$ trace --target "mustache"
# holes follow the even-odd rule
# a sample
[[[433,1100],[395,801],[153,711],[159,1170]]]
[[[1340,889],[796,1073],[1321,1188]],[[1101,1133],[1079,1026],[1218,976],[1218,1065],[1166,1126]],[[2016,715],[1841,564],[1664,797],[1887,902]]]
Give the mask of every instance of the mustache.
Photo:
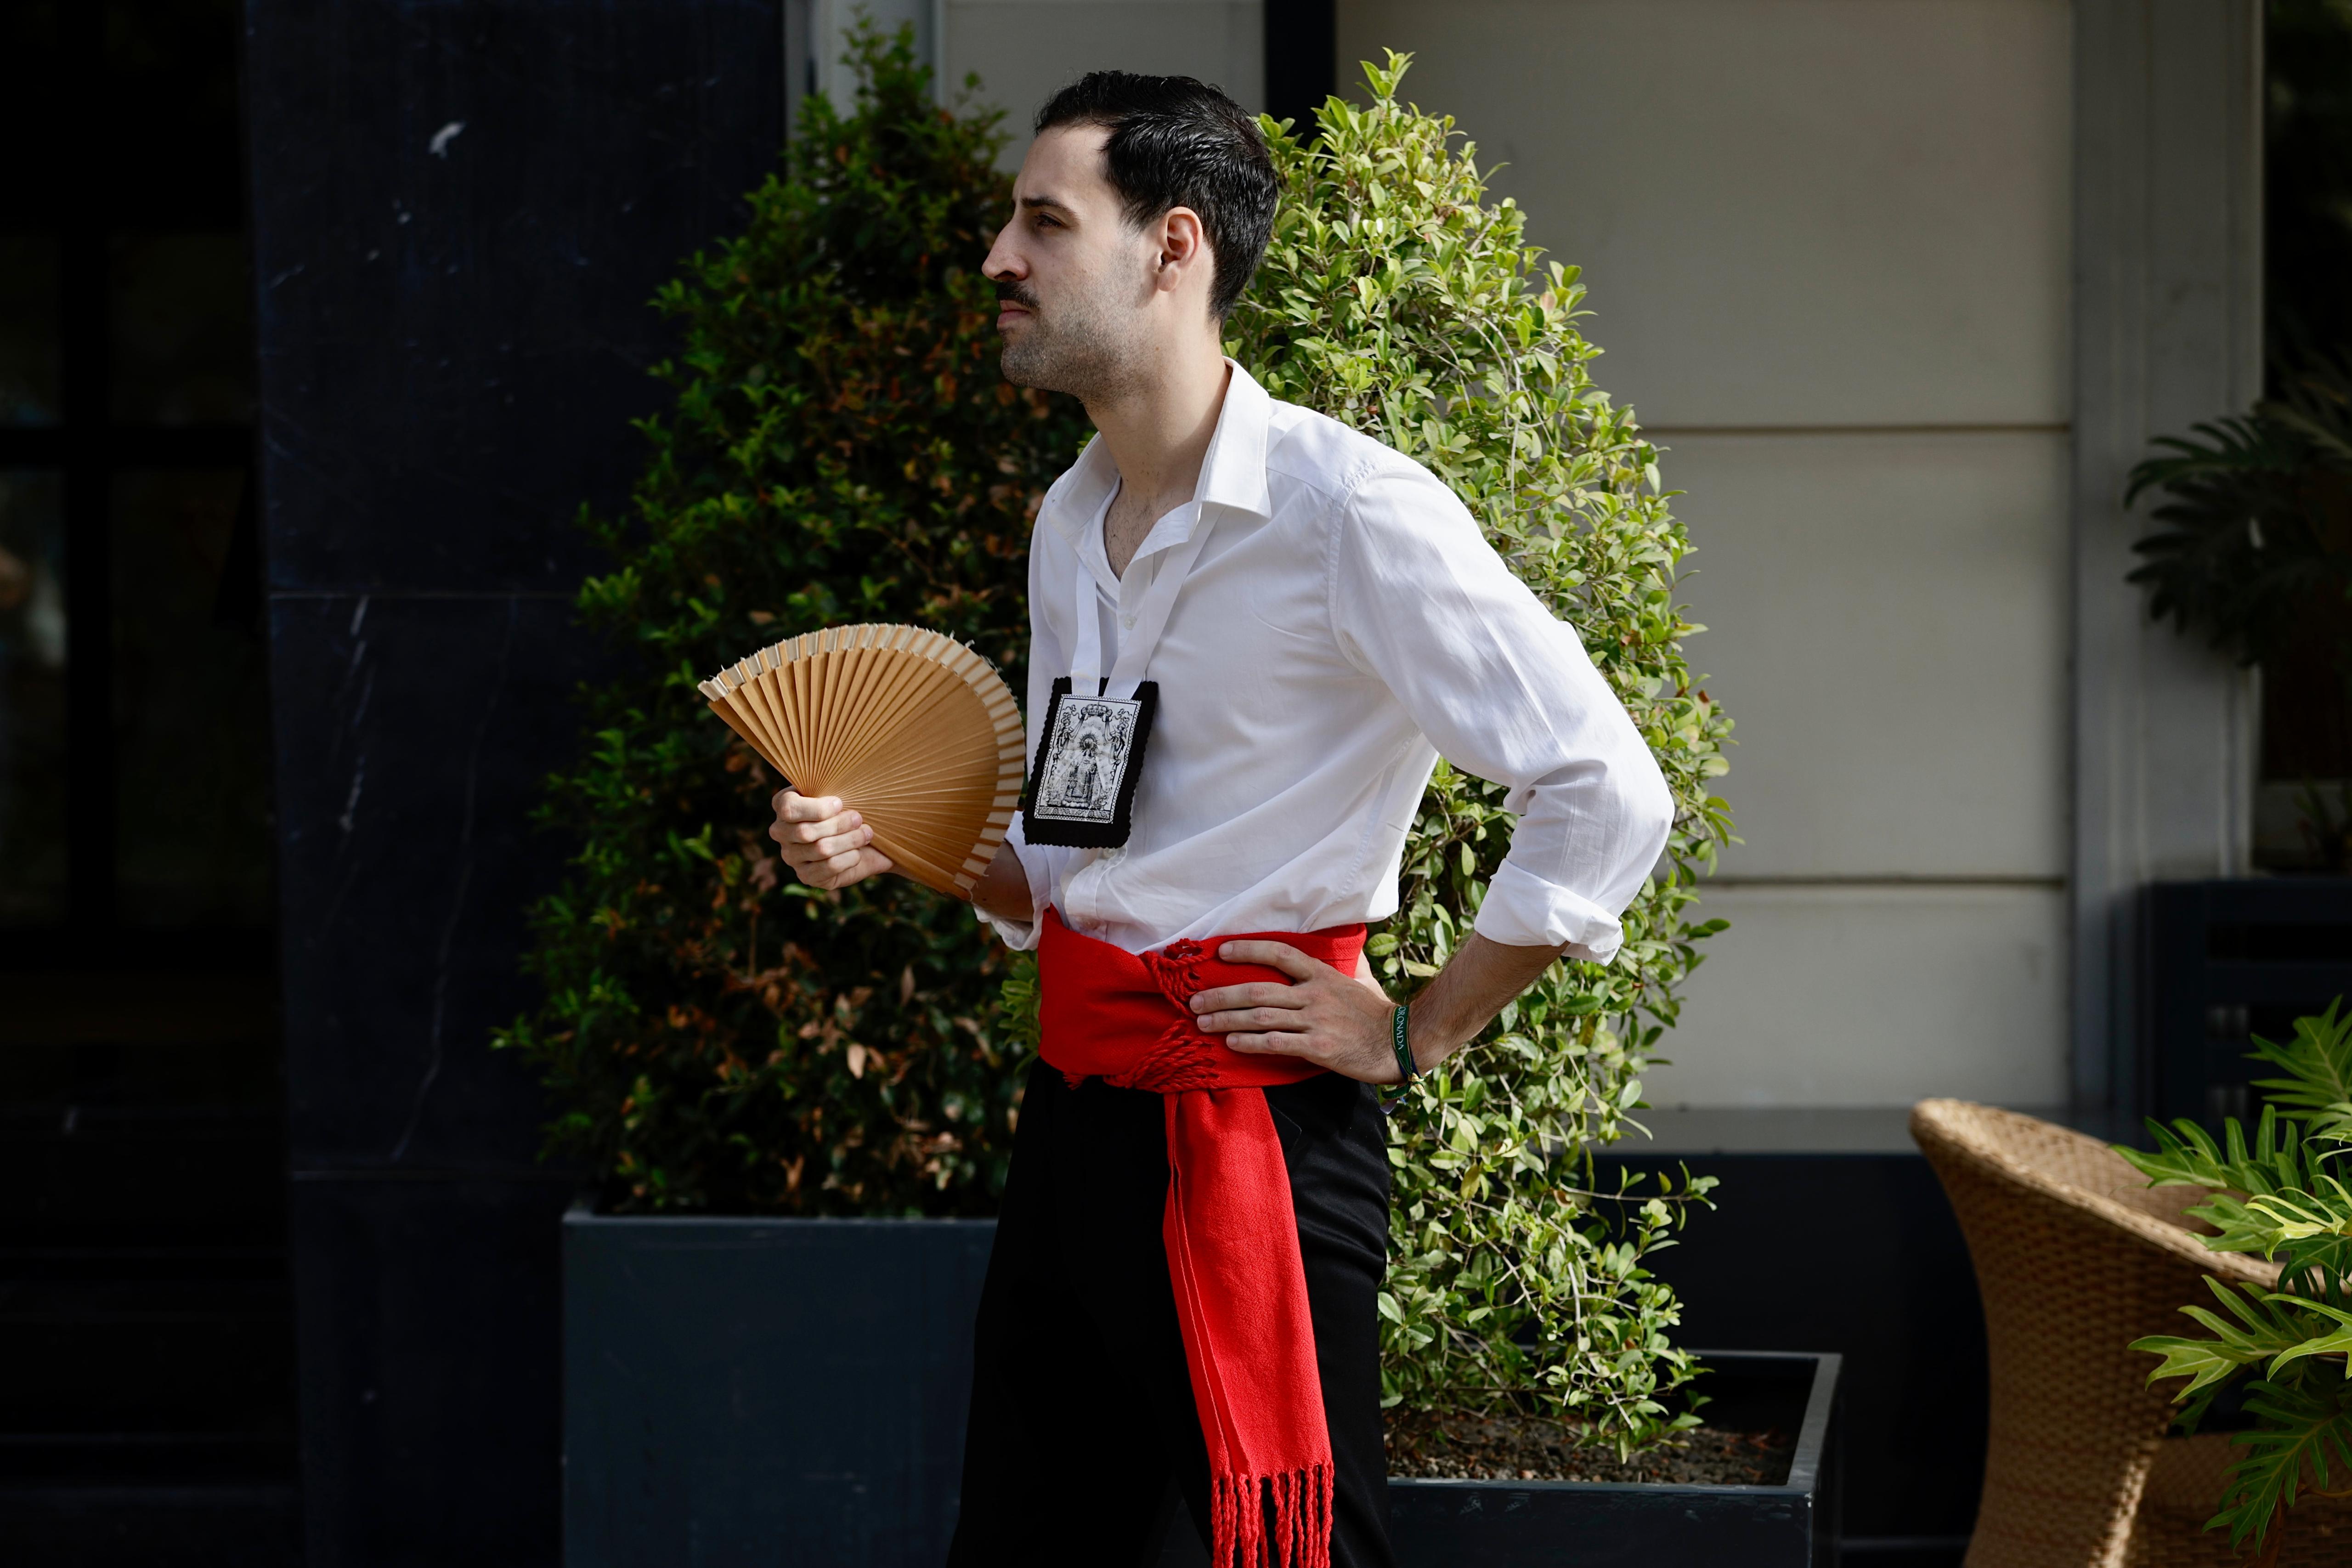
[[[1034,292],[1019,280],[1008,279],[996,283],[997,295],[1000,303],[1011,302],[1033,310],[1040,310],[1039,302]]]

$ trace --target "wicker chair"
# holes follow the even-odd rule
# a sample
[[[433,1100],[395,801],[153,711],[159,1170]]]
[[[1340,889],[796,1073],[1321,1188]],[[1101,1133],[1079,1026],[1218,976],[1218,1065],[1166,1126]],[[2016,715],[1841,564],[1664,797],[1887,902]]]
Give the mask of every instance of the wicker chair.
[[[2222,1532],[2201,1530],[2221,1499],[2222,1471],[2231,1461],[2224,1437],[2166,1438],[2174,1410],[2165,1392],[2145,1386],[2153,1360],[2126,1347],[2140,1335],[2195,1331],[2178,1309],[2210,1299],[2201,1277],[2274,1284],[2277,1268],[2255,1258],[2207,1251],[2181,1211],[2203,1198],[2202,1188],[2151,1188],[2099,1140],[2021,1114],[1955,1100],[1930,1100],[1914,1108],[1910,1131],[1942,1182],[1967,1238],[1982,1296],[1990,1358],[1990,1421],[1984,1490],[1965,1568],[2221,1568],[2239,1563]],[[2352,1513],[2314,1499],[2292,1513],[2281,1565],[2352,1564]]]

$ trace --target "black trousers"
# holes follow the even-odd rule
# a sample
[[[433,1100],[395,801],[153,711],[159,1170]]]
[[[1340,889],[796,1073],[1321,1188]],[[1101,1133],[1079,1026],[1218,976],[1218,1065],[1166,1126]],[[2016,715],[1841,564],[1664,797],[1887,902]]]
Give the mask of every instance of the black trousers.
[[[1148,1568],[1156,1563],[1177,1495],[1205,1542],[1210,1513],[1207,1462],[1170,1285],[1161,1227],[1168,1173],[1160,1097],[1087,1080],[1075,1089],[1042,1061],[1032,1071],[1020,1113],[1007,1190],[975,1326],[976,1360],[958,1527],[949,1568]],[[1330,1074],[1264,1091],[1284,1148],[1297,1218],[1328,1432],[1335,1459],[1333,1568],[1389,1568],[1383,1425],[1379,1401],[1376,1295],[1385,1266],[1389,1180],[1382,1121],[1370,1087]]]

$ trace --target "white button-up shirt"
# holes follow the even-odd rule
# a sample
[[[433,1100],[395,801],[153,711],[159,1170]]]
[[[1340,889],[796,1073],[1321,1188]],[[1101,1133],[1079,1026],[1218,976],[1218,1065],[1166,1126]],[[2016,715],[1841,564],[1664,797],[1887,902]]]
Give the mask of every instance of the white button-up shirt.
[[[1394,913],[1403,845],[1437,758],[1507,786],[1517,831],[1476,915],[1475,930],[1501,944],[1552,946],[1605,963],[1622,941],[1619,917],[1662,852],[1673,813],[1670,794],[1642,738],[1572,632],[1510,574],[1456,496],[1416,462],[1318,413],[1275,400],[1235,365],[1192,501],[1159,519],[1121,575],[1110,570],[1102,525],[1119,478],[1105,442],[1095,440],[1047,493],[1032,535],[1028,587],[1033,632],[1026,700],[1032,768],[1053,681],[1070,673],[1081,581],[1099,626],[1106,674],[1160,564],[1204,521],[1213,525],[1144,673],[1160,690],[1125,847],[1102,851],[1027,844],[1017,818],[1008,837],[1027,873],[1034,909],[1053,905],[1071,929],[1135,952],[1227,932],[1317,930]],[[1016,950],[1035,945],[1035,922],[990,921]]]

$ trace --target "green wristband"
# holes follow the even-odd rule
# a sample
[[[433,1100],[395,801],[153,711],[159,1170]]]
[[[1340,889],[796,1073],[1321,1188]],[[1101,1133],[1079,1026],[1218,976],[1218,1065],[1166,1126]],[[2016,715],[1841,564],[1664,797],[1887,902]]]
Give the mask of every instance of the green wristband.
[[[1412,1055],[1409,1040],[1409,1007],[1398,1005],[1392,1014],[1392,1043],[1400,1075],[1400,1081],[1379,1090],[1380,1106],[1383,1115],[1392,1116],[1406,1100],[1412,1081],[1421,1074]]]

